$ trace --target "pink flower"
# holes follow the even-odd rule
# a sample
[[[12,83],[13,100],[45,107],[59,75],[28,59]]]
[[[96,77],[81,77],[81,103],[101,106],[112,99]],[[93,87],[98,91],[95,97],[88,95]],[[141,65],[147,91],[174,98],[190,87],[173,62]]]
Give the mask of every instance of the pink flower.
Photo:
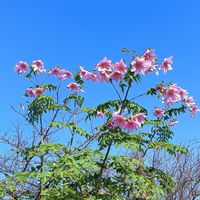
[[[163,109],[157,108],[153,111],[153,114],[158,118],[160,118],[164,116],[165,111]]]
[[[179,94],[179,90],[178,88],[174,86],[174,84],[170,86],[169,85],[169,89],[168,87],[165,91],[164,89],[163,98],[163,102],[167,104],[167,105],[171,105],[176,102],[178,102],[181,98]]]
[[[124,128],[125,126],[126,118],[120,115],[114,115],[112,118],[113,126],[115,127],[119,126],[120,128]]]
[[[104,56],[103,60],[102,60],[98,63],[96,67],[97,67],[98,71],[111,71],[112,67],[112,63],[110,59],[109,61],[106,56],[105,58]]]
[[[153,64],[155,64],[156,58],[155,50],[153,49],[147,49],[143,56],[147,62],[148,61],[149,61]]]
[[[34,71],[35,71],[39,74],[46,73],[46,70],[44,68],[44,63],[40,60],[35,60],[37,61],[33,61],[31,66],[33,70]]]
[[[147,49],[145,53],[144,53],[142,57],[143,57],[146,62],[147,69],[145,70],[145,74],[148,74],[150,72],[155,71],[157,76],[158,74],[158,72],[156,68],[157,65],[154,63],[156,63],[156,59],[155,50],[153,49]]]
[[[59,67],[55,67],[55,68],[49,71],[49,74],[56,75],[54,76],[59,76],[61,72],[61,69]]]
[[[132,130],[137,128],[138,127],[138,123],[136,121],[132,120],[127,120],[125,123],[125,128],[129,130]]]
[[[172,58],[174,57],[170,56],[169,58],[165,58],[163,63],[161,65],[159,69],[160,70],[164,71],[164,73],[165,73],[173,69],[171,65],[172,63]]]
[[[191,117],[194,117],[196,113],[196,112],[200,112],[200,108],[199,110],[198,106],[194,105],[190,108],[190,113]]]
[[[68,89],[74,92],[82,92],[84,91],[80,89],[80,85],[76,83],[73,82],[67,85],[67,87]]]
[[[27,95],[30,97],[36,97],[42,94],[44,90],[44,88],[38,88],[32,89],[34,88],[28,88],[26,91]]]
[[[102,82],[109,82],[110,80],[109,79],[109,75],[105,72],[107,71],[100,71],[98,75],[97,74],[97,78],[100,82],[104,83]]]
[[[102,117],[104,116],[102,112],[98,111],[97,112],[97,117],[103,118]]]
[[[34,96],[35,97],[36,97],[42,94],[44,90],[43,88],[37,88],[33,90]]]
[[[80,70],[81,70],[80,74],[81,78],[86,78],[86,77],[89,72],[85,70],[82,66],[80,66]]]
[[[57,75],[60,80],[66,80],[72,77],[73,76],[72,73],[64,69],[60,70],[60,73],[57,74],[59,75]]]
[[[51,74],[58,77],[60,80],[66,80],[72,77],[73,76],[71,72],[67,70],[63,69],[58,68],[60,67],[56,67],[48,72],[50,73],[48,74]]]
[[[122,73],[118,71],[113,71],[110,75],[109,73],[109,78],[116,81],[117,82],[123,78],[123,73]]]
[[[87,72],[86,79],[88,80],[92,80],[90,81],[97,82],[98,80],[98,79],[97,75],[89,72],[88,74]]]
[[[185,100],[188,96],[188,92],[185,90],[179,87],[179,94],[181,98],[181,100]]]
[[[195,103],[194,99],[192,98],[194,97],[189,97],[185,99],[185,101],[186,107],[190,107],[194,105]]]
[[[34,97],[35,96],[32,88],[28,88],[26,91],[27,95],[30,97]]]
[[[188,98],[188,92],[180,87],[179,87],[175,84],[170,84],[167,89],[164,87],[160,88],[161,96],[162,94],[163,103],[166,103],[168,106],[173,104],[173,103],[177,102],[181,100],[185,102],[187,107],[192,106],[189,104],[194,104],[194,101],[192,97]]]
[[[147,62],[146,62],[144,57],[136,57],[132,62],[131,61],[132,67],[131,71],[135,73],[136,74],[145,74],[145,72],[148,68]]]
[[[159,76],[159,74],[156,68],[156,65],[148,61],[146,61],[146,65],[147,67],[145,71],[144,70],[145,75],[153,71],[155,71],[157,76],[158,74]]]
[[[134,114],[136,115],[132,116],[132,120],[136,122],[137,122],[138,126],[142,126],[140,125],[144,123],[144,119],[147,117],[145,113],[137,113],[139,114]]]
[[[28,64],[27,63],[23,61],[19,61],[15,66],[15,71],[19,73],[17,74],[21,74],[25,72],[28,68]]]
[[[121,58],[120,62],[115,63],[114,67],[114,71],[117,71],[122,73],[123,74],[127,71],[126,67],[127,67]]]
[[[40,60],[36,60],[32,62],[32,65],[38,66],[36,67],[41,69],[44,68],[44,63]]]
[[[82,67],[80,67],[81,71],[80,74],[81,78],[86,78],[88,80],[92,80],[90,81],[97,82],[98,80],[98,79],[97,75],[87,71]]]

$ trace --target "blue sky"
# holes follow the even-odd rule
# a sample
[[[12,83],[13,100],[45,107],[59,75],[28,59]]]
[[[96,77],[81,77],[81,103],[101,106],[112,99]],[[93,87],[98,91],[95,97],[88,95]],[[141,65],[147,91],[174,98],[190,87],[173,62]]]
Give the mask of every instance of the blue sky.
[[[75,66],[83,65],[90,70],[101,59],[106,56],[114,61],[118,61],[122,57],[121,48],[135,49],[142,53],[146,47],[155,48],[158,56],[161,60],[165,57],[173,55],[174,59],[174,70],[165,76],[147,78],[145,84],[151,86],[157,80],[165,80],[171,82],[176,82],[180,86],[187,89],[200,106],[200,66],[199,62],[200,46],[200,1],[196,0],[190,1],[186,0],[178,1],[170,0],[166,1],[156,0],[152,1],[118,0],[103,0],[99,1],[89,0],[77,0],[69,1],[63,0],[55,1],[51,0],[17,1],[6,0],[1,1],[0,12],[0,42],[1,46],[0,53],[0,67],[1,71],[0,80],[0,88],[1,92],[0,105],[0,116],[1,122],[0,131],[3,132],[11,127],[11,123],[15,121],[17,116],[10,110],[10,105],[17,106],[21,99],[21,97],[28,85],[23,78],[16,75],[13,71],[14,64],[20,60],[30,62],[36,59],[40,59],[44,61],[46,67],[50,68],[57,64],[71,70]],[[187,114],[180,118],[180,123],[175,129],[175,139],[185,139],[199,138],[200,130],[200,113],[196,118],[192,119]],[[97,86],[92,86],[91,91],[87,91],[91,102],[98,102],[98,98],[109,97],[109,89],[106,85],[103,91]]]

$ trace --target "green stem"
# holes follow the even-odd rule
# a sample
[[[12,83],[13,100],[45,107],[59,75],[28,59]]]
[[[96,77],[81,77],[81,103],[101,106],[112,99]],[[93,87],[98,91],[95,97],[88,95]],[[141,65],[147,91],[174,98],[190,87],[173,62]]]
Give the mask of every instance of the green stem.
[[[156,134],[156,131],[154,131],[148,143],[151,142],[152,142],[152,141]],[[144,150],[143,158],[145,156],[148,150],[148,146],[147,145],[145,152]]]
[[[122,102],[122,99],[118,91],[112,81],[111,79],[110,82],[118,96],[121,102]]]
[[[145,95],[147,95],[146,91],[145,93],[143,93],[130,99],[130,101],[132,101],[136,99]]]

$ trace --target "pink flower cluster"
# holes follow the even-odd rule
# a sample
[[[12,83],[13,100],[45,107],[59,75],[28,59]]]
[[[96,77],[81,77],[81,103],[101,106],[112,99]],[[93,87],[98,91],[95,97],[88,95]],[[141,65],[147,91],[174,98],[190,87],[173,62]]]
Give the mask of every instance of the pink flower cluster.
[[[89,72],[82,67],[79,68],[81,69],[80,76],[83,78],[96,82],[100,81],[101,82],[109,82],[110,80],[114,80],[117,82],[123,78],[124,74],[127,70],[127,67],[122,59],[114,64],[113,64],[111,60],[108,60],[105,56],[96,66],[97,71],[99,72],[95,73],[97,74]]]
[[[130,118],[122,117],[124,116],[114,113],[116,114],[113,114],[111,122],[112,122],[113,127],[117,127],[124,128],[130,131],[131,130],[133,130],[139,127],[143,124],[146,117],[147,116],[143,113],[139,113],[134,115]]]
[[[73,92],[85,92],[80,88],[82,87],[78,84],[73,82],[69,84],[68,83],[67,88]]]
[[[154,109],[153,113],[155,117],[159,118],[159,119],[163,117],[165,113],[165,111],[164,110],[160,108],[155,108],[157,109]],[[178,120],[173,118],[169,120],[169,124],[167,125],[172,126],[173,126],[177,124],[178,122]]]
[[[63,69],[58,68],[60,67],[56,67],[49,71],[49,74],[51,74],[58,77],[60,80],[66,80],[72,77],[73,76],[71,72],[67,70]]]
[[[67,70],[63,69],[58,68],[60,67],[57,67],[53,68],[54,69],[48,71],[48,73],[58,77],[61,80],[66,80],[72,77],[73,76],[71,72]],[[47,71],[44,67],[44,63],[40,60],[36,60],[32,62],[30,69],[32,70],[38,75],[42,74],[47,72]],[[25,62],[22,61],[18,62],[15,66],[15,70],[16,72],[17,70],[18,74],[22,74],[23,73],[27,70],[28,70],[28,64]]]
[[[152,71],[156,71],[157,73],[156,64],[156,59],[155,50],[151,49],[147,49],[145,53],[141,56],[136,56],[135,58],[131,63],[132,66],[131,71],[134,72],[135,75],[139,74],[143,74],[143,75],[147,74]]]
[[[29,88],[26,90],[26,94],[30,97],[34,97],[35,98],[40,95],[44,92],[44,88],[41,88],[40,87],[33,89],[34,88]]]
[[[23,61],[19,61],[15,66],[14,70],[19,74],[21,74],[25,72],[28,68],[28,64],[27,63]]]
[[[158,65],[156,64],[156,60],[157,58],[155,52],[155,50],[151,49],[147,49],[145,53],[141,56],[136,56],[134,60],[131,63],[132,66],[131,71],[134,72],[135,75],[140,74],[146,75],[147,74],[150,72],[155,71],[158,76],[158,72],[156,68]],[[170,58],[165,58],[163,62],[159,68],[159,70],[163,70],[165,74],[168,71],[172,70],[172,65],[171,67],[172,61],[172,57],[168,57]]]
[[[193,97],[188,96],[188,92],[182,88],[178,86],[175,84],[171,84],[167,87],[166,87],[162,84],[158,85],[157,84],[156,90],[159,91],[162,97],[162,102],[166,104],[168,106],[170,106],[177,102],[182,101],[184,104],[190,111],[191,116],[194,117],[196,112],[198,112],[200,111],[198,107],[195,105],[195,101],[194,101]]]
[[[33,71],[39,73],[37,74],[46,73],[46,70],[44,68],[44,63],[40,60],[36,60],[32,62],[30,70],[31,68]],[[27,71],[29,67],[27,63],[23,61],[19,61],[15,66],[15,71],[19,73],[17,74],[21,74]]]

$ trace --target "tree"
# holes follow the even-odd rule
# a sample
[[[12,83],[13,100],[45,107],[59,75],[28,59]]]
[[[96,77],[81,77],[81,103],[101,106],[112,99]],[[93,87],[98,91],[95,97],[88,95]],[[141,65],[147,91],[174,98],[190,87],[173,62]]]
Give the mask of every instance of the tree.
[[[46,70],[41,60],[35,61],[30,65],[22,61],[16,64],[15,70],[31,81],[32,86],[25,91],[26,102],[20,104],[22,112],[13,108],[23,119],[28,127],[24,130],[29,133],[28,137],[16,126],[14,139],[8,138],[6,134],[1,137],[2,142],[11,145],[11,152],[1,157],[2,163],[0,167],[1,178],[0,187],[1,198],[24,199],[98,199],[133,199],[137,200],[148,199],[162,199],[172,191],[174,183],[172,177],[162,169],[146,164],[148,152],[154,149],[162,149],[172,155],[189,152],[186,148],[170,143],[173,134],[172,127],[176,122],[174,117],[189,110],[192,116],[199,110],[192,97],[189,97],[187,91],[172,83],[167,84],[163,82],[149,89],[144,93],[134,97],[129,96],[133,83],[140,83],[143,76],[153,72],[158,73],[157,66],[165,73],[172,69],[172,57],[165,58],[162,64],[158,64],[154,50],[148,49],[141,56],[132,54],[130,62],[121,59],[119,62],[113,63],[105,57],[97,64],[93,73],[86,70],[82,67],[73,75],[68,70],[62,69],[58,66],[50,70]],[[83,93],[85,82],[89,80],[95,82],[106,83],[112,86],[118,98],[104,102],[94,107],[85,107]],[[152,116],[150,111],[137,103],[135,99],[151,96],[163,100],[164,108],[155,108]],[[124,150],[131,151],[136,150],[139,156],[132,157],[123,155],[120,151]],[[67,85],[68,94],[66,96],[66,88],[62,85],[71,78],[75,80]],[[51,79],[55,77],[59,79],[57,83]],[[64,134],[57,143],[56,138]],[[129,51],[123,48],[123,52]]]
[[[174,178],[175,184],[171,193],[168,193],[166,199],[169,200],[178,200],[182,199],[187,200],[195,200],[199,198],[200,196],[200,163],[199,146],[199,142],[195,140],[193,141],[188,142],[184,145],[188,150],[189,148],[189,152],[190,153],[186,154],[177,153],[176,156],[172,156],[163,151],[160,150],[154,151],[150,160],[152,165],[162,170],[169,175]]]

